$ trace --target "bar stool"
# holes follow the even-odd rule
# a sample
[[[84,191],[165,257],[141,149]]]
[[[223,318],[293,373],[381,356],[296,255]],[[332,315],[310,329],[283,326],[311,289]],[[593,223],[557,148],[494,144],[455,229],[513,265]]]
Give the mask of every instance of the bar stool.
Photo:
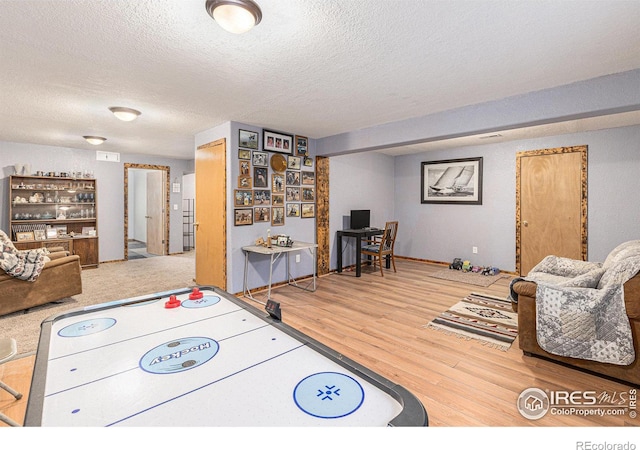
[[[12,359],[17,354],[17,345],[14,338],[0,338],[0,364],[4,363]],[[10,387],[1,381],[0,382],[0,387],[8,392],[15,397],[16,400],[21,399],[23,395]],[[8,425],[19,428],[20,424],[19,424],[0,412],[0,420]]]

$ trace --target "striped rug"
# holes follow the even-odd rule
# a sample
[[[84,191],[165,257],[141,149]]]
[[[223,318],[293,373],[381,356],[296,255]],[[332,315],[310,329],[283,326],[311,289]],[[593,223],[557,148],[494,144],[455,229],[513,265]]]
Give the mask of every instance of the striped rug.
[[[513,312],[509,300],[481,293],[471,293],[466,297],[429,323],[424,327],[434,329],[463,338],[476,340],[484,344],[504,351],[508,350],[517,336],[517,313]]]

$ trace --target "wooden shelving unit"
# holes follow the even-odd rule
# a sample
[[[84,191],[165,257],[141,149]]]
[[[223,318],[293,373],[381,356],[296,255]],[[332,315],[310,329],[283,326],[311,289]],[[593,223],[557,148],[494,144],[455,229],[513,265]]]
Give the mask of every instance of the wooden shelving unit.
[[[79,255],[82,267],[97,267],[99,263],[97,217],[97,184],[95,179],[83,178],[26,176],[12,175],[10,179],[9,199],[10,205],[10,234],[16,248],[21,249],[62,247],[72,254]]]

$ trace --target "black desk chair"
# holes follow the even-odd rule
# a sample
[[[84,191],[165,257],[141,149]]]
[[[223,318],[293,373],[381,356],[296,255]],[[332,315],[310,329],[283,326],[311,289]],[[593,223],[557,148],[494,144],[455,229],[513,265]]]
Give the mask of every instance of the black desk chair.
[[[366,240],[366,244],[361,249],[361,253],[371,258],[373,261],[375,270],[376,262],[379,262],[381,275],[384,277],[382,261],[383,257],[390,257],[394,272],[398,272],[396,270],[394,255],[394,247],[397,233],[398,225],[397,221],[386,222],[384,233],[380,236],[375,236],[371,239]]]

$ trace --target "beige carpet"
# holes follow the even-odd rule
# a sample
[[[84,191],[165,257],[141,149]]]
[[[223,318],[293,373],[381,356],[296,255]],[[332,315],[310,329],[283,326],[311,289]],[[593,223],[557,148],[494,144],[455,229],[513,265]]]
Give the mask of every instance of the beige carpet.
[[[0,336],[16,338],[19,355],[28,354],[37,350],[41,323],[49,317],[73,309],[95,304],[192,286],[194,285],[195,269],[195,256],[193,252],[183,254],[101,264],[95,269],[82,270],[83,293],[60,301],[32,308],[26,312],[22,311],[0,317]]]
[[[487,275],[483,275],[479,273],[469,272],[464,272],[457,270],[447,268],[433,273],[428,274],[428,276],[435,278],[462,283],[485,287],[487,287],[494,283],[501,278],[510,277],[506,274],[498,274],[493,276]]]

